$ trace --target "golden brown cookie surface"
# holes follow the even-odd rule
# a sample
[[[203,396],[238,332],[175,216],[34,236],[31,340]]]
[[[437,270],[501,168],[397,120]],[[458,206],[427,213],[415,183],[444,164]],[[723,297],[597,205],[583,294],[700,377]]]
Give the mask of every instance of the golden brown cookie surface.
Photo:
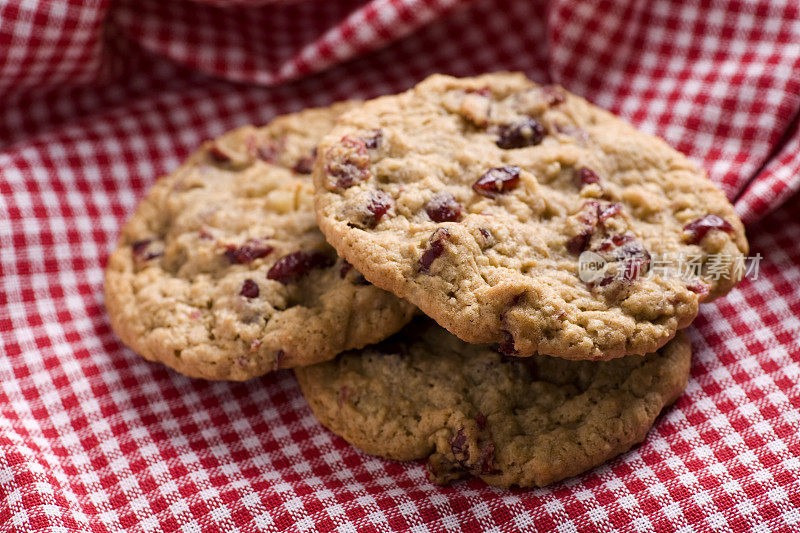
[[[147,359],[159,361],[191,377],[244,380],[273,370],[324,361],[343,351],[376,342],[397,331],[411,318],[413,306],[366,282],[359,272],[338,258],[317,227],[313,211],[313,190],[310,175],[316,144],[338,114],[354,105],[347,103],[280,117],[264,128],[243,127],[206,144],[175,172],[157,181],[123,229],[117,250],[109,258],[105,283],[106,304],[113,326],[124,342]]]
[[[426,319],[414,321],[396,336],[376,346],[342,354],[332,361],[294,370],[303,393],[321,423],[365,452],[397,460],[427,458],[430,479],[442,484],[468,475],[478,476],[493,486],[543,486],[585,471],[624,452],[644,439],[658,414],[682,393],[689,375],[691,346],[682,332],[656,353],[640,356],[635,355],[604,362],[574,361],[539,355],[526,358],[504,357],[488,345],[468,345]]]
[[[726,294],[744,273],[738,268],[747,250],[743,227],[729,202],[700,169],[661,140],[637,131],[620,119],[559,88],[538,86],[519,74],[500,73],[465,79],[435,75],[408,92],[371,101],[345,114],[322,142],[315,172],[317,219],[329,242],[373,283],[411,301],[438,323],[467,342],[502,342],[510,354],[527,356],[537,352],[572,359],[606,359],[655,351],[696,316],[700,301]],[[581,270],[597,263],[599,271]],[[695,267],[683,269],[691,259]]]

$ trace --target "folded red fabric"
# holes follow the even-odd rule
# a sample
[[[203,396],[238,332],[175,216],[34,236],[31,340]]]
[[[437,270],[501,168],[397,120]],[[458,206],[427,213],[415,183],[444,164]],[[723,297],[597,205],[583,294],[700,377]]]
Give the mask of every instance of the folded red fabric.
[[[33,0],[0,5],[0,405],[0,529],[60,528],[74,531],[316,529],[503,529],[640,530],[708,529],[789,531],[800,523],[800,196],[800,6],[794,0],[722,0],[702,6],[682,1],[588,0],[344,0],[340,1]],[[705,306],[689,332],[696,353],[688,390],[638,448],[583,476],[540,490],[496,491],[475,480],[442,489],[427,482],[422,464],[401,464],[365,456],[318,425],[288,371],[242,384],[193,381],[141,359],[123,346],[110,329],[102,301],[102,270],[120,227],[154,179],[176,167],[200,142],[243,123],[263,124],[276,114],[353,97],[364,98],[405,89],[432,72],[468,75],[497,70],[522,70],[537,81],[557,82],[660,136],[704,166],[733,201],[748,226],[754,257],[746,280],[726,298]]]

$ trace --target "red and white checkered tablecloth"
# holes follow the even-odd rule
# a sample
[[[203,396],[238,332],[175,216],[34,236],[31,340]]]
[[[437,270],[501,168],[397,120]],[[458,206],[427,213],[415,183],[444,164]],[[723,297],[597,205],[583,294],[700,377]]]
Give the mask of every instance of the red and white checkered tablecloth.
[[[646,530],[793,531],[800,529],[800,185],[800,4],[795,0],[570,0],[234,0],[17,0],[0,4],[0,531],[107,531],[408,530]],[[202,141],[243,123],[263,124],[276,114],[351,97],[368,97],[405,89],[433,71],[467,75],[503,69],[524,70],[535,80],[557,82],[660,136],[704,166],[735,203],[746,224],[754,253],[763,257],[757,279],[748,279],[726,298],[705,306],[689,332],[696,352],[687,393],[661,417],[643,445],[593,471],[545,489],[501,491],[474,480],[442,488],[427,482],[422,463],[401,464],[364,455],[317,424],[289,371],[242,383],[211,383],[188,379],[133,354],[112,333],[103,305],[102,275],[120,226],[155,179],[174,168]]]

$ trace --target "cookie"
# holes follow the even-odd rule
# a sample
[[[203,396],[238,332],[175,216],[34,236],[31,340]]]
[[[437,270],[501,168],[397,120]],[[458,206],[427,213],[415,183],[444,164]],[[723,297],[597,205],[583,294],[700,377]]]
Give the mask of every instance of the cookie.
[[[741,279],[743,259],[748,248],[741,222],[722,192],[688,159],[657,138],[642,133],[611,114],[558,87],[537,85],[520,74],[498,73],[463,80],[436,74],[406,93],[375,99],[343,115],[322,143],[314,171],[317,219],[329,242],[373,283],[411,301],[444,327],[468,343],[500,342],[507,354],[527,356],[537,352],[577,360],[601,360],[656,351],[696,316],[699,302],[725,294]]]
[[[428,320],[414,322],[394,338],[363,350],[341,354],[336,360],[294,370],[302,391],[320,423],[367,453],[398,460],[427,459],[430,480],[443,484],[467,476],[478,476],[492,486],[543,486],[585,471],[621,454],[643,439],[663,408],[675,401],[686,385],[690,364],[691,346],[682,332],[656,353],[640,356],[634,355],[605,362],[575,361],[539,355],[523,358],[502,356],[489,345],[466,344]]]
[[[338,104],[329,109],[317,109],[278,118],[265,128],[244,127],[205,144],[176,171],[157,181],[122,230],[118,248],[109,257],[105,281],[106,304],[112,326],[124,342],[148,360],[159,361],[188,376],[215,379],[243,380],[277,369],[326,361],[340,352],[379,341],[400,329],[411,318],[414,306],[368,283],[356,269],[338,257],[316,226],[313,208],[313,187],[310,176],[317,141],[331,127],[334,117],[354,104]]]

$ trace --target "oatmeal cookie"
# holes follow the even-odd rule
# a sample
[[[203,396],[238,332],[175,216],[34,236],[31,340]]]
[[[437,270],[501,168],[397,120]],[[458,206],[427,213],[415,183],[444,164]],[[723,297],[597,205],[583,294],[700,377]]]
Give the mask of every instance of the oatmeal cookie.
[[[500,73],[464,79],[435,75],[403,94],[375,99],[343,115],[322,143],[314,171],[317,219],[329,242],[373,283],[409,300],[465,342],[500,342],[508,355],[527,356],[537,352],[575,360],[601,360],[655,351],[695,318],[699,302],[724,295],[742,278],[741,262],[748,249],[742,224],[728,200],[697,166],[658,138],[639,132],[619,118],[556,86],[539,86],[520,74]]]
[[[367,282],[355,268],[338,257],[316,226],[313,209],[313,187],[310,176],[317,141],[331,126],[336,115],[354,105],[347,103],[278,118],[265,128],[243,127],[206,144],[175,172],[158,180],[122,230],[118,247],[109,258],[105,281],[106,306],[114,329],[123,341],[148,360],[159,361],[188,376],[215,379],[243,380],[277,369],[326,361],[340,352],[379,341],[400,329],[411,317],[414,306]]]
[[[336,360],[294,370],[302,390],[319,422],[365,452],[397,460],[428,458],[429,477],[442,485],[466,476],[477,476],[495,486],[543,486],[580,473],[617,456],[644,439],[659,413],[679,396],[688,381],[691,346],[682,332],[657,352],[643,356],[633,355],[609,361],[575,361],[540,355],[524,358],[502,356],[489,345],[466,344],[429,320],[416,320],[394,338],[363,350],[343,353]]]

